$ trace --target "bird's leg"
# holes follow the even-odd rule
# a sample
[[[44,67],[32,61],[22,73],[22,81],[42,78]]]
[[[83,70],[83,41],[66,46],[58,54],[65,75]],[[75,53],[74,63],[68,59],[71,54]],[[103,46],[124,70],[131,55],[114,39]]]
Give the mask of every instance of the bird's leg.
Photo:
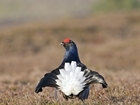
[[[55,100],[58,100],[58,96],[57,93],[58,91],[55,87],[54,92],[54,96]]]
[[[63,99],[64,97],[66,101],[68,101],[68,97],[64,94],[62,92],[63,96]]]
[[[86,105],[84,100],[82,100],[82,105]]]

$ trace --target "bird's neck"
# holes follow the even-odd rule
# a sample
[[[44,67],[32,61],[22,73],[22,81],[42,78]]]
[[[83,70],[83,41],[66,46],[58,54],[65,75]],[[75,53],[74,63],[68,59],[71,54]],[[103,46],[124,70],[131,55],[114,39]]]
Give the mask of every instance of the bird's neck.
[[[64,57],[64,58],[61,65],[64,65],[66,61],[67,62],[71,63],[71,61],[77,61],[75,62],[80,63],[80,61],[78,53],[77,48],[73,49],[66,50]]]

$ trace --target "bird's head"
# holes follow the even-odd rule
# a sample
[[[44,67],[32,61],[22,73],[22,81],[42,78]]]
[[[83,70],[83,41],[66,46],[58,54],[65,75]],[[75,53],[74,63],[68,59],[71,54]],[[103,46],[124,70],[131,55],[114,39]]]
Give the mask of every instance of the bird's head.
[[[63,63],[64,65],[64,62],[68,62],[75,61],[80,62],[79,55],[78,57],[78,52],[76,44],[74,43],[75,42],[70,39],[70,38],[66,38],[63,40],[64,41],[59,44],[65,47],[63,48],[67,49],[66,50],[64,57]]]
[[[72,47],[74,48],[76,46],[74,42],[69,38],[67,38],[63,40],[64,41],[60,43],[60,45],[64,46],[65,49],[68,50]],[[76,47],[76,49],[77,49],[77,48]]]

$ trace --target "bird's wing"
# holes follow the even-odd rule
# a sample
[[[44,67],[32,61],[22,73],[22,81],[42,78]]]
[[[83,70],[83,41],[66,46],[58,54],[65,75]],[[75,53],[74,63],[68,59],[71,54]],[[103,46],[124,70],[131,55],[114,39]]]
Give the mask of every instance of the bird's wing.
[[[104,88],[108,88],[106,87],[108,86],[103,76],[98,73],[98,72],[90,70],[91,69],[85,69],[85,74],[83,75],[87,78],[86,79],[85,81],[86,85],[90,85],[92,83],[98,83],[102,84],[103,89]]]
[[[89,92],[89,86],[86,86],[88,87],[84,87],[86,88],[78,94],[78,98],[82,100],[84,100],[88,98]]]
[[[58,68],[49,73],[46,73],[42,79],[41,79],[36,88],[35,91],[37,93],[41,92],[43,87],[53,87],[57,88],[59,86],[57,85],[55,80],[58,79],[57,76],[59,73],[59,68]]]
[[[79,66],[83,69],[81,70],[84,71],[84,75],[86,79],[85,80],[86,85],[84,86],[88,85],[87,86],[91,84],[92,83],[98,83],[102,84],[103,89],[104,88],[108,88],[106,87],[108,86],[103,76],[98,73],[99,72],[93,71],[89,69],[82,63],[78,63],[77,66]]]

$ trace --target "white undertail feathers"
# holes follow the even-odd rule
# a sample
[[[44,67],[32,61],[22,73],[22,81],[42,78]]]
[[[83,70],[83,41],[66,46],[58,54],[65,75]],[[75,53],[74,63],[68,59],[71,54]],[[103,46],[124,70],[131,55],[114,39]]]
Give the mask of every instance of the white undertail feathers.
[[[59,86],[58,88],[66,95],[68,96],[72,94],[74,95],[78,95],[83,89],[85,84],[85,82],[84,82],[86,78],[84,75],[84,71],[81,71],[81,67],[78,67],[75,61],[72,61],[70,65],[70,63],[65,63],[64,65],[64,69],[59,69],[60,73],[61,74],[57,75],[58,79],[56,80],[55,80],[57,85]]]

